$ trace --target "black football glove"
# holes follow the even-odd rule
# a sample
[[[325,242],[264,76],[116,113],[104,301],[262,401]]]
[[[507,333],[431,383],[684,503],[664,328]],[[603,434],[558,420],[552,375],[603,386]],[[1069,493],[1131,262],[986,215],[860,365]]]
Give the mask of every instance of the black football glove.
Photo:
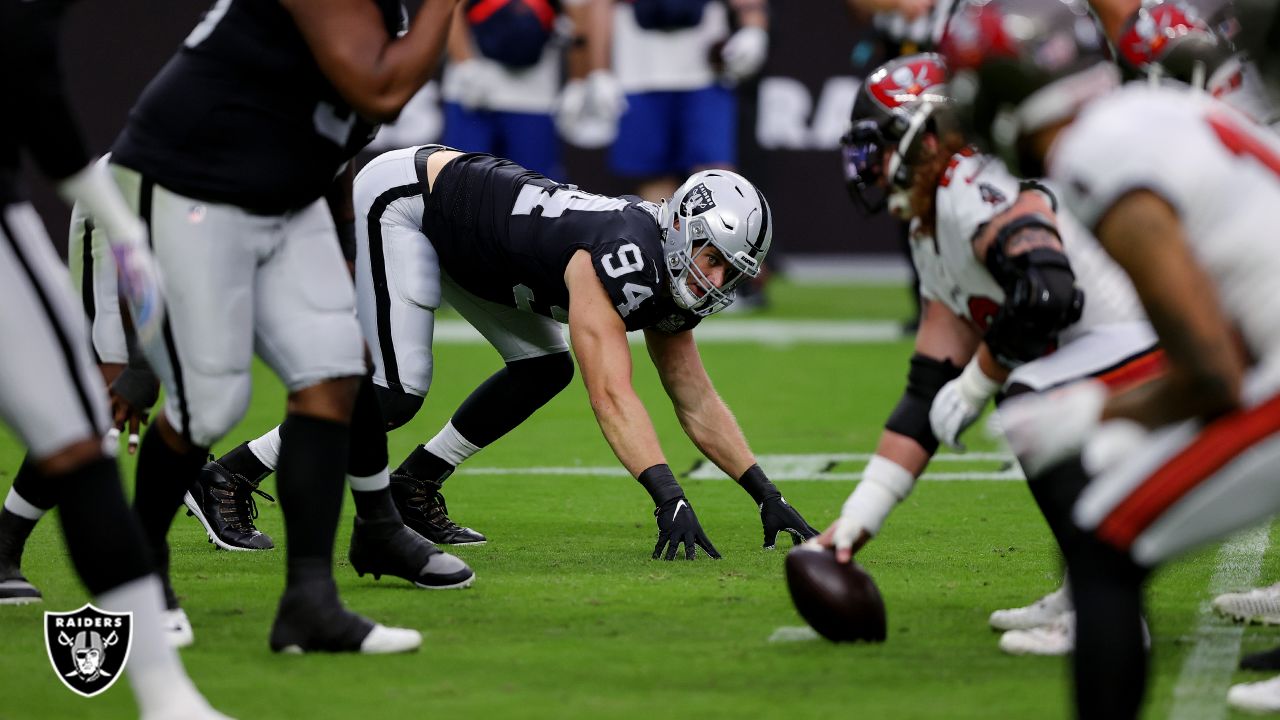
[[[784,531],[790,534],[794,546],[820,534],[807,523],[797,510],[788,504],[782,496],[778,495],[763,501],[759,506],[764,535],[763,549],[774,549],[778,532]]]
[[[691,506],[685,497],[681,495],[666,502],[655,510],[655,516],[659,530],[657,542],[652,557],[658,559],[666,548],[664,559],[669,561],[675,559],[678,547],[682,542],[685,547],[685,559],[694,560],[697,547],[701,547],[711,558],[720,559],[721,555],[714,547],[705,534]]]

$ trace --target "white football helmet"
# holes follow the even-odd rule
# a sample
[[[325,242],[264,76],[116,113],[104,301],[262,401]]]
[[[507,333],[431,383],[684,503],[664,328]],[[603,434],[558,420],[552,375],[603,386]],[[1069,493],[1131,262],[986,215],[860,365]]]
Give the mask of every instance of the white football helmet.
[[[725,170],[707,170],[692,175],[675,192],[672,199],[661,202],[657,220],[663,234],[664,250],[672,297],[676,304],[701,316],[707,316],[724,308],[733,302],[736,288],[745,278],[758,276],[771,243],[773,225],[770,208],[761,192],[741,175]],[[717,248],[729,264],[722,284],[718,289],[697,266],[695,259],[709,244]]]

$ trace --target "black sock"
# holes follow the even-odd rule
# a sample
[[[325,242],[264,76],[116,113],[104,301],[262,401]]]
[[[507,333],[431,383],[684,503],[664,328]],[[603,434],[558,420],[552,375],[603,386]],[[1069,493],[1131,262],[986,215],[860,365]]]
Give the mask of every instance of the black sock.
[[[155,426],[145,433],[139,451],[136,478],[136,486],[133,507],[140,523],[142,532],[151,549],[157,569],[167,570],[168,547],[166,538],[176,511],[182,504],[183,496],[198,479],[200,470],[206,461],[207,448],[196,448],[186,453],[178,453],[167,444]]]
[[[138,521],[126,503],[115,459],[100,458],[65,475],[50,479],[60,484],[60,522],[72,562],[89,592],[95,596],[152,572],[153,568]]]
[[[1142,623],[1142,589],[1146,571],[1137,565],[1124,553],[1083,532],[1080,537],[1072,539],[1064,549],[1067,559],[1072,598],[1076,612],[1075,650],[1073,660],[1077,717],[1090,720],[1131,719],[1138,717],[1147,683],[1147,654]]]
[[[408,475],[418,480],[442,483],[449,477],[456,468],[446,461],[427,450],[424,446],[418,445],[400,465],[394,474]]]
[[[277,486],[281,508],[284,514],[287,539],[287,561],[291,579],[300,573],[313,577],[316,568],[322,568],[325,575],[331,574],[333,545],[341,508],[348,456],[349,430],[346,424],[307,416],[290,414],[281,426],[281,451],[277,474]]]
[[[388,469],[388,459],[386,431],[378,398],[370,376],[366,376],[361,383],[353,409],[350,430],[350,449],[347,468],[349,476],[365,478],[380,474]],[[352,491],[358,518],[370,522],[403,525],[403,521],[393,501],[388,485],[377,490],[369,491]]]
[[[470,442],[478,447],[486,447],[519,425],[566,387],[572,380],[575,366],[568,351],[510,362],[487,379],[468,396],[450,418],[454,428]]]
[[[256,487],[273,470],[261,462],[249,447],[248,442],[244,442],[221,457],[217,459],[218,463],[231,472],[240,475],[253,482]]]
[[[24,459],[13,481],[13,490],[19,494],[25,501],[42,510],[52,509],[57,503],[58,483],[50,482],[40,474],[36,468],[33,460],[27,455]]]
[[[25,543],[38,521],[29,519],[18,515],[5,508],[0,507],[0,566],[10,565],[15,569],[19,567],[24,549]]]
[[[403,525],[403,520],[393,501],[389,486],[372,491],[351,491],[356,507],[356,514],[363,521],[374,523],[393,523],[397,525]]]

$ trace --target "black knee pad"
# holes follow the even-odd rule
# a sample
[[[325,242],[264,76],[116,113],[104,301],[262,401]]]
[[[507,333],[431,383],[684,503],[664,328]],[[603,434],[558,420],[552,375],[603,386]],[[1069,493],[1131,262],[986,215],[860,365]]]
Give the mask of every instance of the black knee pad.
[[[396,429],[408,423],[416,414],[424,402],[425,398],[400,391],[394,390],[370,383],[374,390],[380,408],[385,429],[388,431]]]

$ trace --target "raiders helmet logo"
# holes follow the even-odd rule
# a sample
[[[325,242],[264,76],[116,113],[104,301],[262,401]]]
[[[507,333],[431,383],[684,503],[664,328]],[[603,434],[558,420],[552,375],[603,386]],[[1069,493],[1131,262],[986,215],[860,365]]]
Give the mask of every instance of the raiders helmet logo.
[[[110,688],[119,678],[127,662],[131,646],[133,612],[114,613],[100,610],[89,603],[72,612],[44,612],[44,629],[47,653],[56,675],[72,691],[85,697],[93,697]]]
[[[700,183],[687,192],[680,204],[680,215],[686,217],[692,217],[717,207],[711,192],[704,184]]]

